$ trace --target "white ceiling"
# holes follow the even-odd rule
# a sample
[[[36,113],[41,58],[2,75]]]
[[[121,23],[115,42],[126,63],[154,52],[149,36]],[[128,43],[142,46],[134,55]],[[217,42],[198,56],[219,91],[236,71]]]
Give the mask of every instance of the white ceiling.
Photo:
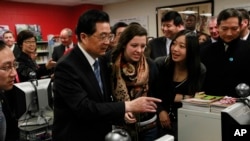
[[[85,4],[89,4],[104,5],[115,3],[123,2],[125,1],[129,1],[127,0],[4,0],[7,1],[20,2],[29,3],[46,4],[52,5],[56,5],[73,6]]]

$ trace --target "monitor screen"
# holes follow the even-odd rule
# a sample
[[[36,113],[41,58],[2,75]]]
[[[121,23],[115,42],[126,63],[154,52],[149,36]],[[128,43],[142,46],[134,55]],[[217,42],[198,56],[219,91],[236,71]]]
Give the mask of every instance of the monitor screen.
[[[14,86],[14,91],[18,96],[19,102],[17,103],[19,108],[18,110],[19,116],[20,117],[19,120],[22,120],[38,116],[41,112],[45,112],[49,110],[51,111],[51,109],[49,105],[49,100],[51,96],[51,79],[49,78],[45,79],[41,79],[36,81],[29,81],[20,83],[16,83]]]
[[[222,109],[221,115],[222,133],[222,141],[233,141],[238,140],[245,141],[244,138],[249,140],[250,134],[250,109],[246,104],[241,102],[238,102],[234,104],[223,110]]]

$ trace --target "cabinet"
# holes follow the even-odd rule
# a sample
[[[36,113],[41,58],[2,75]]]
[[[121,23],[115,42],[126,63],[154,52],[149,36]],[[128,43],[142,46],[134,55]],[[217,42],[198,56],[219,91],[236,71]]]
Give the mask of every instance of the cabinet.
[[[219,113],[203,112],[185,109],[183,108],[179,108],[178,111],[178,140],[181,141],[220,141],[222,140],[221,133],[221,114]]]
[[[37,44],[37,53],[36,62],[38,65],[45,64],[47,63],[50,57],[50,53],[49,46],[47,41],[38,41]]]

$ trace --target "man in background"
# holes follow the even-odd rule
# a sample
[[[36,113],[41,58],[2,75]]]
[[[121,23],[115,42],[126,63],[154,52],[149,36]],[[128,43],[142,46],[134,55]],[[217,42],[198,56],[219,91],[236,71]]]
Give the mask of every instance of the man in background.
[[[208,31],[210,35],[209,36],[210,39],[200,45],[201,46],[200,51],[201,52],[205,51],[204,50],[204,48],[205,48],[211,44],[217,42],[217,41],[219,38],[219,33],[217,23],[217,17],[215,16],[213,16],[208,19],[208,23],[207,25]],[[200,33],[201,35],[201,32]]]
[[[15,58],[17,58],[21,52],[20,48],[15,44],[15,40],[14,35],[12,31],[8,30],[9,31],[5,31],[3,34],[3,40],[8,47],[13,51]]]
[[[169,54],[169,47],[173,38],[179,31],[184,29],[183,21],[181,16],[178,12],[174,11],[170,11],[166,13],[165,13],[162,18],[161,21],[161,29],[164,35],[164,36],[152,39],[153,40],[149,41],[148,45],[145,51],[147,56],[148,56],[152,59],[154,59],[161,56],[165,56]]]
[[[248,11],[244,9],[237,9],[241,12],[242,16],[242,21],[241,30],[240,37],[243,41],[244,40],[250,41],[250,35],[249,37],[250,32],[249,28],[248,30],[250,19],[250,17]]]
[[[197,30],[196,29],[197,18],[196,15],[192,14],[187,14],[185,17],[185,23],[184,21],[185,27],[185,29],[192,31],[197,34],[199,31]]]
[[[6,91],[10,91],[13,87],[14,81],[17,74],[16,70],[17,66],[13,52],[7,46],[3,41],[0,41],[0,140],[3,141],[15,141],[19,140],[19,135],[18,122],[16,118],[14,113],[11,108],[14,103],[13,103],[8,99]]]
[[[218,40],[219,36],[219,34],[217,24],[217,17],[215,16],[213,16],[209,18],[208,23],[208,30],[210,34],[211,40],[212,43],[216,42]]]
[[[73,38],[72,34],[73,36],[72,30],[68,28],[65,28],[61,30],[60,34],[60,38],[61,44],[57,46],[55,46],[53,51],[52,56],[53,61],[56,61],[57,62],[63,55],[68,53],[74,46],[73,42]]]
[[[250,30],[250,25],[249,23],[248,29]],[[250,15],[250,11],[248,11],[249,17]]]
[[[123,32],[128,25],[129,24],[127,24],[123,22],[119,22],[115,23],[111,28],[111,32],[114,34],[114,38],[112,42],[111,40],[110,46],[108,50],[109,50],[117,46],[121,33]]]

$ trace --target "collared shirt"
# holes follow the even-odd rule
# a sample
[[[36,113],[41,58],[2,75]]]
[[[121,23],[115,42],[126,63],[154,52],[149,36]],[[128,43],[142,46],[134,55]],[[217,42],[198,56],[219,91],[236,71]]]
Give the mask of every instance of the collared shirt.
[[[66,50],[70,48],[73,48],[74,46],[73,42],[67,47],[69,48],[65,47],[65,51]]]
[[[243,40],[247,40],[248,37],[250,33],[250,30],[248,30],[248,33],[242,38],[240,39]]]
[[[212,43],[217,42],[217,40],[213,38],[211,38]]]
[[[94,68],[93,64],[95,63],[95,59],[92,57],[91,56],[80,44],[78,41],[78,45],[80,49],[83,53],[87,59],[93,70],[94,72]]]
[[[15,46],[15,44],[13,44],[10,48],[12,51],[13,53]]]
[[[225,43],[224,42],[225,50],[226,52],[227,50],[229,45]]]
[[[170,52],[170,45],[172,41],[171,39],[167,38],[166,39],[166,51],[168,56]]]

